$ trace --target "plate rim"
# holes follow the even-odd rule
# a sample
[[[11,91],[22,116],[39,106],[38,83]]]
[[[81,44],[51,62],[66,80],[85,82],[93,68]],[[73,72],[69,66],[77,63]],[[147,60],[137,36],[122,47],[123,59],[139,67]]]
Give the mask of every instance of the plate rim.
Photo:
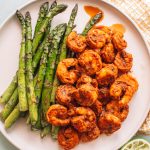
[[[143,39],[143,44],[144,44],[147,50],[149,57],[150,60],[150,51],[148,43],[142,32],[142,31],[135,22],[131,19],[129,15],[124,13],[122,10],[110,2],[108,1],[103,0],[99,0],[113,8],[123,15],[126,19],[130,21],[130,22],[134,27],[141,37],[142,41]],[[147,115],[150,109],[150,103],[149,106],[146,111],[145,111],[143,116],[144,116],[134,129],[134,132],[133,132],[128,136],[129,140],[132,138],[141,126],[146,118]],[[7,16],[2,22],[0,25],[0,32],[2,29],[5,25],[11,18],[15,16],[16,10],[13,11],[7,15]],[[38,1],[43,1],[41,0],[29,0],[29,1],[24,3],[18,7],[16,8],[19,10],[24,9],[22,8],[26,7],[31,4]],[[7,136],[0,128],[0,131],[7,141],[13,145],[15,147],[19,149],[21,148],[15,144],[11,139],[7,138]],[[117,145],[118,146],[113,148],[118,149],[122,147],[122,146],[128,141],[124,140],[122,142]],[[49,0],[51,1],[53,0]]]

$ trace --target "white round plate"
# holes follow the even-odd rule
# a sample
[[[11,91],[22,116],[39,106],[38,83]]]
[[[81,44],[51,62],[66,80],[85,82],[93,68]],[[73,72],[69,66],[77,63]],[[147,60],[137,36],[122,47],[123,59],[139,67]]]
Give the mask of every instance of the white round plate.
[[[76,30],[81,33],[85,25],[89,19],[89,17],[83,9],[84,5],[89,5],[96,6],[103,10],[104,14],[104,19],[101,24],[110,26],[111,25],[117,23],[123,24],[126,29],[125,38],[128,42],[128,46],[127,51],[133,54],[134,62],[133,69],[133,73],[137,79],[139,83],[139,87],[138,91],[133,98],[130,104],[130,110],[129,114],[127,118],[123,123],[121,129],[116,132],[110,136],[106,136],[102,135],[96,140],[92,142],[84,144],[80,144],[74,149],[79,150],[100,150],[115,150],[122,146],[126,142],[135,134],[140,127],[146,116],[149,110],[150,106],[150,94],[149,90],[150,80],[150,59],[148,50],[145,42],[142,36],[139,31],[135,25],[125,14],[121,13],[118,9],[106,2],[98,0],[58,0],[59,3],[63,3],[68,5],[67,10],[61,14],[55,17],[53,21],[53,25],[56,25],[60,23],[67,22],[72,8],[73,8],[76,2],[79,6],[78,14],[76,20]],[[20,46],[21,38],[21,29],[16,17],[12,14],[3,25],[0,31],[0,94],[2,94],[12,79],[18,67],[18,58]],[[55,142],[49,137],[42,139],[40,137],[39,132],[35,132],[31,131],[29,126],[27,126],[24,119],[20,119],[12,128],[7,131],[5,131],[4,127],[2,122],[0,122],[0,130],[9,141],[13,144],[20,149],[25,150],[42,150],[40,149],[48,150],[50,149],[55,150],[59,149],[58,143],[55,140]],[[44,1],[37,1],[27,5],[20,12],[25,13],[26,11],[30,11],[32,16],[32,23],[34,28],[37,18],[38,11],[40,6]]]

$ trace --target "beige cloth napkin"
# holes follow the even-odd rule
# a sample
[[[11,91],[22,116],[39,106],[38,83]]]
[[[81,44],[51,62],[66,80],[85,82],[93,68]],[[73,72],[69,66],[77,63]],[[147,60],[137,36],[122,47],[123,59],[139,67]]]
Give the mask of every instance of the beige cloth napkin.
[[[147,41],[149,46],[149,51],[150,49],[150,0],[107,0],[119,8],[129,16],[138,26],[141,29],[144,36]],[[142,126],[139,130],[140,133],[146,134],[150,134],[150,111],[145,121]]]

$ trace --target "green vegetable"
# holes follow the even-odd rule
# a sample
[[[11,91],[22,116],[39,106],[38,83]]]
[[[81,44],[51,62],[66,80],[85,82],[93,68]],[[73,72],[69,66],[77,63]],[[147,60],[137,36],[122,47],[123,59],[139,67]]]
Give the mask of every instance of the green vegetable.
[[[51,4],[50,10],[51,9],[52,9],[57,6],[57,4],[56,0]]]
[[[53,17],[62,12],[67,8],[67,5],[59,4],[61,5],[58,5],[55,7],[51,9],[50,10],[43,21],[42,22],[39,28],[39,30],[36,35],[36,36],[33,40],[33,48],[32,50],[34,54],[35,52],[36,51],[38,46],[39,46],[40,42],[44,35],[44,33],[49,23],[52,19]]]
[[[102,18],[102,13],[99,13],[97,14],[92,18],[90,20],[86,25],[82,33],[82,35],[84,35],[85,36],[92,27]]]
[[[52,82],[53,78],[55,64],[55,60],[57,52],[57,51],[59,48],[59,43],[65,31],[65,29],[66,25],[64,24],[60,24],[62,25],[58,25],[52,32],[53,36],[52,45],[49,53],[49,57],[47,57],[48,53],[49,45],[46,46],[44,50],[45,51],[45,55],[43,52],[43,55],[41,59],[40,66],[38,73],[36,77],[35,87],[37,103],[39,103],[39,108],[41,110],[43,105],[41,104],[40,106],[41,101],[40,103],[42,88],[43,88],[44,80],[45,78],[47,82]],[[32,128],[36,128],[39,129],[40,127],[41,121],[40,119],[41,115],[41,111],[39,111],[39,115],[38,124],[37,124]],[[49,87],[47,90],[48,93],[46,94],[49,94]]]
[[[53,139],[57,139],[58,132],[60,128],[61,127],[56,126],[52,126],[52,128],[51,135]]]
[[[7,118],[4,123],[4,125],[6,129],[10,128],[19,117],[20,115],[19,104],[18,104]]]
[[[56,60],[59,48],[60,42],[64,34],[66,28],[66,24],[61,24],[56,27],[57,30],[55,31],[52,43],[51,49],[51,53],[49,55],[47,66],[46,72],[44,85],[42,93],[42,115],[44,119],[42,120],[45,120],[44,122],[46,121],[46,117],[45,116],[47,110],[50,104],[50,99],[52,87],[54,75],[55,73],[56,64]]]
[[[43,84],[45,77],[46,67],[48,54],[50,50],[49,51],[49,47],[51,43],[53,32],[50,32],[50,27],[49,27],[47,32],[49,32],[45,38],[45,42],[43,46],[43,52],[40,62],[40,66],[37,74],[35,78],[34,77],[34,82],[35,92],[37,104],[35,105],[37,105],[36,108],[38,112],[38,118],[37,123],[33,126],[32,127],[33,131],[35,129],[40,129],[41,125],[41,106],[39,106],[41,102],[40,103],[41,94],[43,86]]]
[[[51,125],[47,125],[47,126],[43,128],[40,134],[41,138],[43,138],[48,135],[51,131]]]
[[[17,87],[18,84],[17,84],[17,72],[12,81],[6,90],[5,90],[5,92],[2,94],[2,96],[0,97],[0,103],[7,103],[9,101],[10,98]],[[58,13],[60,13],[66,9],[67,6],[66,5],[59,5],[56,10],[56,8],[54,9],[54,6],[58,4],[55,2],[53,3],[53,6],[51,6],[53,8],[53,11],[51,10],[51,11],[49,11],[49,13],[50,15],[47,17],[47,20],[49,20],[48,18],[50,18],[50,21],[49,22],[52,20],[52,19],[55,15],[57,15]],[[41,57],[43,51],[42,51],[42,46],[40,46],[40,48],[37,50],[36,54],[33,52],[33,56],[35,54],[35,58],[33,58],[33,66],[34,67],[33,70],[35,69]],[[43,21],[42,24],[44,24],[44,25],[42,25],[42,29],[41,29],[41,27],[40,27],[40,31],[37,33],[40,34],[40,35],[45,32],[43,31],[42,33],[40,33],[42,29],[45,30],[47,26],[46,26],[46,24],[48,25],[47,21]],[[41,40],[42,38],[40,39],[39,36],[38,37],[36,37],[36,39],[34,39],[34,43],[36,43],[37,45],[39,45],[39,43],[41,43]],[[35,49],[34,51],[36,51],[37,48],[35,44],[33,44],[33,49]],[[46,26],[45,28],[43,29],[43,26]],[[34,48],[34,47],[36,47],[36,48]],[[46,22],[46,23],[45,23]],[[35,46],[34,45],[35,45]]]
[[[17,90],[17,88],[16,88],[13,94],[9,100],[6,104],[4,108],[1,113],[1,116],[2,120],[5,120],[11,112],[16,105],[17,102],[18,104],[18,92],[16,92]],[[33,71],[34,73],[40,61],[42,53],[43,53],[43,50],[46,44],[49,43],[49,45],[51,41],[49,37],[50,37],[50,32],[48,32],[43,41],[39,47],[36,53],[33,58],[32,67],[33,67]]]
[[[45,3],[41,5],[39,12],[39,14],[35,28],[34,34],[34,38],[35,37],[39,30],[40,26],[42,22],[46,16],[48,12],[49,4],[49,2],[45,2]]]
[[[6,119],[13,110],[16,105],[17,105],[18,101],[18,90],[16,89],[15,91],[8,102],[3,109],[0,114],[1,119],[4,121],[6,120]]]
[[[71,32],[75,26],[74,25],[75,18],[77,14],[78,9],[78,5],[76,4],[72,11],[69,22],[68,23],[68,24],[65,34],[61,47],[60,54],[61,55],[57,57],[58,61],[57,59],[58,62],[61,61],[67,57],[67,51],[66,40],[68,36]],[[51,91],[51,96],[50,103],[53,104],[55,103],[55,99],[57,87],[59,86],[59,81],[56,75],[55,73],[55,75],[53,84],[52,93]],[[52,138],[54,138],[54,140],[57,136],[57,132],[59,129],[59,127],[56,127],[52,126]],[[47,111],[49,106],[45,106],[47,107],[45,111]]]
[[[19,20],[21,24],[22,28],[22,39],[20,52],[19,57],[19,63],[18,78],[18,87],[19,101],[19,105],[20,111],[27,111],[28,109],[28,104],[26,94],[26,88],[25,73],[25,58],[26,60],[25,55],[25,41],[26,31],[26,27],[25,20],[22,14],[18,11],[16,13]]]
[[[10,98],[17,87],[18,83],[17,85],[17,72],[9,86],[8,87],[5,91],[0,98],[0,103],[7,103]]]
[[[36,98],[34,88],[33,78],[32,61],[32,32],[31,21],[31,17],[29,12],[26,13],[26,19],[25,17],[27,31],[26,34],[26,82],[27,92],[27,96],[29,107],[29,113],[31,124],[33,125],[37,122],[38,118],[38,113],[36,107],[37,101],[36,103]]]

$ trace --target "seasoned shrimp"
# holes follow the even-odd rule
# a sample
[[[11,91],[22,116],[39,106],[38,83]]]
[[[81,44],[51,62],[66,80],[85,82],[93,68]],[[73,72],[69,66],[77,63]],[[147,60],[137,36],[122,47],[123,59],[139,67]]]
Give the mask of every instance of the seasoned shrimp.
[[[75,98],[76,102],[82,106],[90,106],[97,100],[98,96],[98,90],[95,88],[90,84],[85,84],[81,85],[78,89],[73,92],[73,97]]]
[[[91,78],[91,77],[84,74],[82,75],[81,76],[78,80],[76,84],[76,86],[78,89],[81,85],[89,83],[92,85],[93,85],[93,87],[97,88],[98,86],[98,84],[96,80]]]
[[[114,99],[119,100],[119,104],[125,106],[123,105],[127,105],[136,91],[137,91],[138,87],[138,83],[136,79],[130,75],[128,74],[124,74],[122,75],[118,78],[115,81],[111,86],[110,89],[110,94]]]
[[[118,70],[119,70],[123,73],[125,73],[129,71],[130,71],[130,70],[132,67],[133,63],[133,59],[132,54],[125,52],[127,51],[121,50],[123,51],[118,52],[115,58],[114,64],[117,66]]]
[[[120,51],[126,48],[127,47],[127,43],[123,38],[123,33],[119,32],[115,32],[117,33],[113,34],[112,39],[113,44],[116,50],[117,49],[119,51]]]
[[[63,147],[64,149],[65,150],[69,150],[73,148],[77,145],[78,145],[79,141],[79,137],[77,132],[71,127],[67,127],[60,129],[58,133],[58,141],[59,145]]]
[[[129,112],[129,106],[127,105],[121,106],[118,101],[112,101],[106,105],[106,111],[111,113],[117,117],[122,121],[124,121],[126,119]]]
[[[98,52],[96,53],[100,55],[101,53],[101,49],[94,49],[93,50],[93,51]]]
[[[73,58],[68,58],[63,60],[60,62],[59,62],[56,73],[57,73],[57,76],[62,83],[69,84],[73,84],[77,81],[79,74],[79,73],[74,67],[77,65],[78,61],[77,59]]]
[[[90,131],[95,127],[96,121],[96,117],[93,111],[89,108],[81,107],[77,107],[75,110],[75,116],[71,118],[71,123],[75,129],[79,132],[86,132]]]
[[[75,31],[72,31],[67,38],[67,44],[68,48],[74,52],[81,52],[85,50],[86,46],[86,38],[83,36],[82,35],[78,35]]]
[[[110,113],[103,113],[100,117],[98,121],[98,126],[101,132],[107,134],[111,134],[119,129],[120,129],[121,125],[121,122],[119,118]]]
[[[89,47],[97,49],[95,48],[101,48],[105,45],[107,38],[106,37],[106,33],[104,31],[94,28],[92,28],[88,33],[86,39],[87,43]]]
[[[98,100],[104,105],[106,105],[111,99],[109,91],[109,88],[107,87],[103,87],[99,89],[98,92]]]
[[[100,30],[105,32],[106,38],[106,43],[112,42],[111,41],[113,32],[112,31],[110,27],[101,25],[99,26],[94,27]]]
[[[101,115],[100,114],[102,113],[102,103],[97,100],[96,101],[90,108],[93,110],[97,117]]]
[[[115,59],[115,53],[114,48],[112,43],[108,43],[108,45],[107,43],[101,51],[101,55],[102,59],[105,63],[113,63],[113,62]]]
[[[58,103],[64,105],[68,106],[73,100],[72,93],[75,89],[76,91],[76,88],[71,85],[60,85],[57,89],[56,94],[56,98]]]
[[[87,50],[85,51],[79,56],[78,61],[79,65],[78,66],[79,68],[82,72],[87,74],[88,75],[93,75],[102,68],[102,62],[100,56],[95,52],[91,50]]]
[[[80,138],[81,141],[84,142],[89,142],[98,138],[100,134],[100,131],[98,127],[96,125],[91,131],[83,133],[81,133]]]
[[[58,126],[65,126],[69,124],[70,122],[70,118],[69,120],[68,116],[67,112],[68,114],[67,108],[61,105],[57,104],[50,106],[48,110],[46,115],[47,117],[47,121],[53,125]]]
[[[98,72],[96,74],[96,78],[98,82],[99,85],[101,86],[105,86],[109,85],[114,82],[118,74],[118,70],[116,66],[112,64],[109,64],[107,65]]]

